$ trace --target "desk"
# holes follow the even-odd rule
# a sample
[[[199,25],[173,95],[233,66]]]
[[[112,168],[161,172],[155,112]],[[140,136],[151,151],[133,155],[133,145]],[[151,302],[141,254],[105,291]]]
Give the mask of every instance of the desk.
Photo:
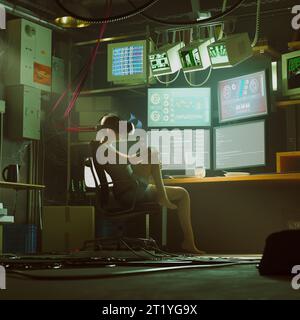
[[[47,187],[44,185],[25,184],[23,183],[14,183],[10,182],[0,181],[0,188],[8,189],[12,189],[18,191],[37,191],[38,193],[38,202],[39,202],[38,206],[39,214],[39,219],[40,227],[42,230],[42,196],[41,192]]]
[[[187,178],[168,179],[164,180],[166,186],[180,186],[186,188],[191,198],[191,210],[195,235],[200,247],[207,252],[248,253],[261,253],[264,247],[265,240],[271,233],[287,229],[300,221],[299,195],[300,185],[300,173],[294,173],[280,174],[273,173],[269,174],[255,174],[246,176],[195,178],[191,177]],[[168,228],[176,235],[179,231],[178,222],[169,215]],[[173,236],[168,243],[176,248],[179,242]]]
[[[217,183],[240,182],[257,182],[262,181],[268,182],[279,181],[296,182],[300,182],[300,173],[289,173],[287,174],[260,174],[243,176],[227,177],[219,177],[197,178],[198,177],[192,178],[183,178],[165,179],[164,181],[165,185],[189,184],[210,183]]]

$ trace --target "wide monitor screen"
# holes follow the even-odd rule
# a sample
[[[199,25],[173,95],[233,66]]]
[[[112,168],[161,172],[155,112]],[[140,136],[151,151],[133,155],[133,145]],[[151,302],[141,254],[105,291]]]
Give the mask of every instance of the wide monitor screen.
[[[218,90],[219,106],[219,118],[220,122],[223,122],[237,120],[254,117],[265,115],[268,113],[268,103],[266,85],[266,80],[265,71],[259,72],[219,82]]]
[[[265,153],[265,121],[256,121],[252,122],[220,127],[215,128],[214,132],[215,160],[215,169],[220,170],[242,168],[263,166],[266,164]]]
[[[158,127],[156,128],[164,127],[206,127],[211,125],[211,92],[210,88],[168,88],[164,89],[148,89],[148,127]]]
[[[154,130],[148,131],[148,144],[160,152],[160,157],[163,170],[185,170],[194,169],[197,167],[203,167],[210,170],[210,130],[202,129],[197,129],[193,130],[189,129],[185,130],[175,130]]]

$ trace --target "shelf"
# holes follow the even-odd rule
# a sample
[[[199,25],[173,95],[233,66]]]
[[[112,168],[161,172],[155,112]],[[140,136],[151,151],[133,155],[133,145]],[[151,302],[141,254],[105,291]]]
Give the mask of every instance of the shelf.
[[[300,183],[300,173],[274,174],[261,174],[245,176],[225,177],[221,176],[221,177],[196,178],[165,179],[164,182],[167,185],[196,184],[203,183],[217,183],[240,182],[266,182],[285,181],[292,182],[292,181]]]
[[[289,42],[288,45],[289,48],[295,50],[299,50],[300,48],[300,41],[292,41],[294,42]]]
[[[281,55],[281,54],[274,49],[268,45],[267,44],[265,45],[259,45],[254,47],[253,50],[255,54],[267,54],[271,56],[271,57],[276,59],[280,59]]]
[[[114,92],[130,91],[134,91],[140,89],[145,89],[149,87],[145,84],[142,85],[128,86],[117,87],[101,89],[90,90],[82,91],[80,95],[83,96],[88,96],[100,94],[104,94]]]
[[[70,143],[71,148],[72,147],[83,146],[87,146],[91,143],[89,142],[74,142]]]
[[[278,101],[277,103],[277,107],[281,108],[285,108],[291,106],[300,105],[300,99],[297,99],[293,100],[286,100]]]
[[[19,190],[44,190],[46,187],[47,186],[41,185],[26,184],[22,183],[15,183],[0,181],[0,188],[10,189]]]
[[[298,172],[300,169],[300,151],[293,151],[291,152],[280,152],[276,154],[277,173]]]

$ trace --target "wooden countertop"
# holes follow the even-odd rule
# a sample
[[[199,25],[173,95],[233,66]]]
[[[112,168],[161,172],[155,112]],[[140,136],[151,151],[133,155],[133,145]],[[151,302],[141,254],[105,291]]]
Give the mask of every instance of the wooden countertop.
[[[222,176],[218,177],[198,178],[197,177],[167,179],[164,179],[164,183],[167,185],[184,184],[207,183],[218,183],[237,182],[241,182],[262,181],[260,182],[267,181],[288,181],[292,182],[293,181],[300,182],[300,173],[295,173],[279,174],[274,173],[270,174],[257,174],[245,176],[241,176],[227,177]]]
[[[10,189],[19,190],[43,190],[47,187],[43,185],[26,184],[22,183],[14,183],[2,181],[0,181],[0,188]]]

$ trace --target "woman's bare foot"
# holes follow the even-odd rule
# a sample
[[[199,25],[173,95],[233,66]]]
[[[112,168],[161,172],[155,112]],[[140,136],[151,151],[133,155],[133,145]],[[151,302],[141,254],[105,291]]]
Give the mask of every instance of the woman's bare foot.
[[[181,246],[183,250],[189,253],[194,254],[201,255],[205,255],[206,253],[207,252],[198,249],[195,245],[196,244],[185,242],[183,242],[182,246]]]

